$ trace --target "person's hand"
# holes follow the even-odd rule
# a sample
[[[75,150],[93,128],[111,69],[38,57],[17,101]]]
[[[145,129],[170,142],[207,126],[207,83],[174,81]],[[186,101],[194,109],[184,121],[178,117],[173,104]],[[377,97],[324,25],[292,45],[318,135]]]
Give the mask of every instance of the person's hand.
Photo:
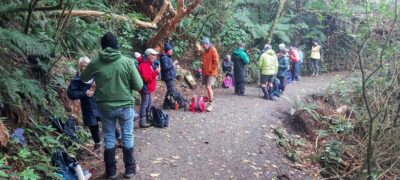
[[[87,89],[86,94],[88,97],[92,97],[94,95],[94,91],[90,90],[88,90]]]

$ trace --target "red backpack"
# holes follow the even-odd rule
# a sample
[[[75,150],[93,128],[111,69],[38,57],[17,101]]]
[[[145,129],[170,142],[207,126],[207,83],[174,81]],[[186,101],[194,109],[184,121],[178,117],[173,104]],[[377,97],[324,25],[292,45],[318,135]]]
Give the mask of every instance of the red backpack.
[[[190,104],[189,109],[191,112],[204,112],[205,110],[205,102],[207,101],[207,97],[203,96],[200,96],[194,95],[191,100]]]

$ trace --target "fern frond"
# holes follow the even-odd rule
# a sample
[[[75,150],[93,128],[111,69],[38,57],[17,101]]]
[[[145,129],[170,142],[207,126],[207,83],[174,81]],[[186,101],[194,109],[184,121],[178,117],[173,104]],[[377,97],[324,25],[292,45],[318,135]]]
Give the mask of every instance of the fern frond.
[[[6,48],[11,50],[19,54],[20,55],[45,55],[49,54],[49,50],[47,46],[39,41],[41,40],[32,36],[23,34],[17,31],[9,30],[0,28],[0,47]]]

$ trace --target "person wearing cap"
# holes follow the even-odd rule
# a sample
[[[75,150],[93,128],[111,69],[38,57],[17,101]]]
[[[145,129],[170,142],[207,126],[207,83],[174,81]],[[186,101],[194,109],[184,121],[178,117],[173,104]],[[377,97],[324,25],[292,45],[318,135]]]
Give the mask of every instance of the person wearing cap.
[[[102,120],[102,125],[104,137],[104,157],[106,176],[110,179],[117,179],[117,169],[115,156],[116,150],[116,139],[115,132],[117,118],[121,127],[123,155],[123,159],[125,166],[124,178],[132,178],[136,173],[136,165],[134,155],[134,118],[135,112],[133,108],[134,102],[134,92],[143,88],[143,82],[137,69],[134,65],[134,61],[120,53],[117,38],[111,32],[107,32],[101,39],[101,46],[103,50],[99,53],[98,58],[91,61],[81,75],[81,80],[85,82],[95,78],[96,84],[96,88],[95,92],[97,105],[99,109],[99,114]]]
[[[261,88],[264,94],[264,99],[269,100],[274,100],[272,91],[273,89],[273,83],[276,75],[278,71],[278,61],[277,57],[275,53],[272,49],[271,45],[267,44],[264,47],[266,50],[261,56],[258,63],[258,66],[260,70],[260,80]]]
[[[175,69],[177,65],[177,61],[173,61],[172,59],[173,51],[173,47],[169,44],[171,43],[165,43],[164,46],[164,52],[160,54],[161,74],[161,80],[164,81],[167,87],[167,92],[164,99],[163,108],[167,109],[169,108],[173,108],[170,98],[167,97],[171,95],[177,100],[177,101],[182,99],[180,94],[177,90],[175,86],[176,71]],[[181,103],[180,101],[179,106],[183,105],[182,101]],[[186,108],[184,107],[178,107],[181,108]]]
[[[246,65],[249,64],[249,58],[244,50],[244,45],[242,42],[238,42],[240,43],[237,43],[237,48],[233,51],[232,55],[232,59],[234,63],[233,69],[234,73],[234,77],[235,87],[234,85],[235,93],[236,95],[243,96],[245,95],[245,91],[246,73]]]
[[[139,61],[139,67],[138,69],[141,76],[143,80],[144,85],[141,91],[140,90],[141,98],[141,105],[139,117],[140,118],[139,123],[140,127],[145,128],[150,127],[150,126],[148,122],[150,117],[150,110],[152,103],[152,94],[156,89],[156,84],[157,76],[159,73],[159,66],[155,67],[154,68],[154,63],[157,58],[158,54],[159,53],[155,50],[150,48],[145,51],[145,55],[141,61]]]
[[[208,103],[207,111],[211,111],[213,107],[214,94],[212,88],[212,87],[215,83],[217,75],[218,77],[219,56],[217,51],[215,47],[211,44],[209,39],[205,37],[201,41],[201,45],[204,51],[201,58],[202,62],[203,83],[204,84],[205,84],[208,97],[209,105]]]

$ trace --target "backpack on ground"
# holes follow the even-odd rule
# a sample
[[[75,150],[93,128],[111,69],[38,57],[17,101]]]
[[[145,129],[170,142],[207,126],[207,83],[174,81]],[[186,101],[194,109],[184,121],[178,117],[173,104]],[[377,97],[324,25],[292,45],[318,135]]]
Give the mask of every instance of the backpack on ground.
[[[150,110],[152,118],[151,116],[150,120],[151,118],[151,122],[150,123],[155,127],[159,128],[163,128],[168,127],[169,123],[169,115],[165,112],[159,108],[152,106]]]
[[[226,76],[224,80],[223,79],[222,87],[225,88],[229,88],[233,85],[233,81],[231,76]]]
[[[206,100],[207,102],[207,97],[203,96],[198,96],[194,95],[191,100],[190,107],[189,105],[189,110],[192,112],[204,112],[206,110],[205,105]]]

